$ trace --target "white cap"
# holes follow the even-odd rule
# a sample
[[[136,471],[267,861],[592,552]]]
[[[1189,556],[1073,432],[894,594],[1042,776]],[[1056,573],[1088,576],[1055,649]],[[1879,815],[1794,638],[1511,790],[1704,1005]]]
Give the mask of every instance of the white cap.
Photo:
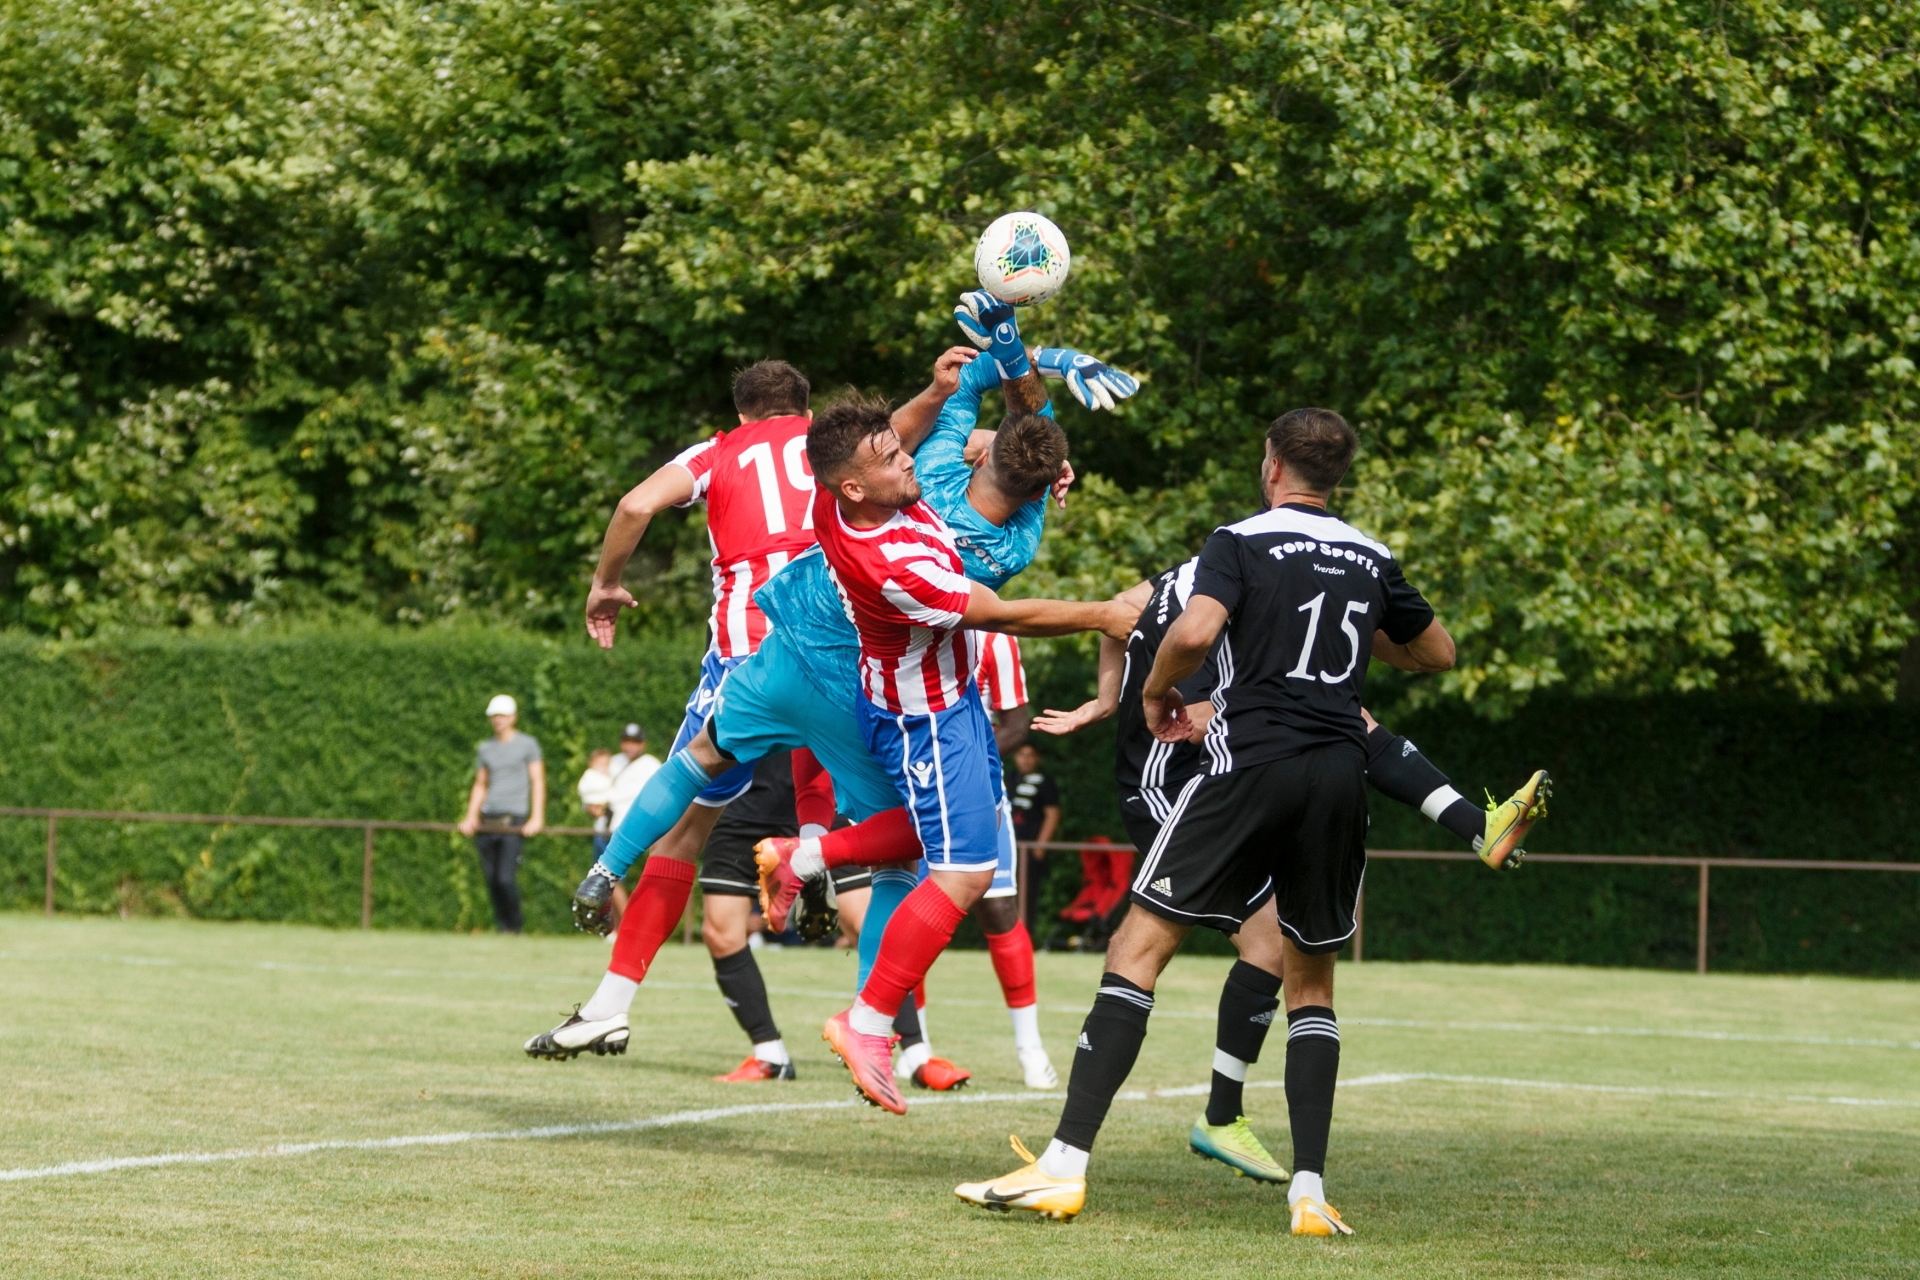
[[[490,717],[497,715],[517,715],[517,704],[512,696],[504,694],[494,695],[487,706],[486,715]]]

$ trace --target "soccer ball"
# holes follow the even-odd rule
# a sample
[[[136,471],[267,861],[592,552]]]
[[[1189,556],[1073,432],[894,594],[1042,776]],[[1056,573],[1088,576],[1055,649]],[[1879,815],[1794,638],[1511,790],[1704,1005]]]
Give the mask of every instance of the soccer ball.
[[[1051,298],[1066,283],[1071,267],[1071,252],[1064,234],[1051,220],[1035,212],[1014,212],[994,220],[977,242],[974,263],[980,286],[997,299],[1018,306],[1035,304]]]

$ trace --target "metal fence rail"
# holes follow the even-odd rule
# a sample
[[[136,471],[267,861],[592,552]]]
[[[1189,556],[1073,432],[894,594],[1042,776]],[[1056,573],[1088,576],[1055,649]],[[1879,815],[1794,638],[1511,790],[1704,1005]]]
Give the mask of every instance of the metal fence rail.
[[[455,832],[457,823],[368,819],[219,815],[28,807],[0,807],[0,817],[33,818],[46,821],[45,914],[54,915],[60,820],[66,819],[218,826],[249,826],[359,830],[363,837],[361,928],[372,928],[376,831]],[[1653,868],[1697,867],[1699,885],[1696,930],[1696,971],[1707,972],[1710,872],[1715,869],[1802,870],[1820,871],[1920,873],[1920,863],[1630,855],[1529,853],[1526,864],[1574,864],[1643,866]],[[1089,850],[1137,852],[1128,844],[1087,842],[1051,842],[1022,845],[1020,875],[1021,914],[1024,919],[1029,854],[1034,850],[1073,852]],[[1476,854],[1457,851],[1369,850],[1369,860],[1478,861]],[[1361,961],[1364,949],[1364,887],[1356,911],[1353,958]],[[595,833],[588,827],[549,826],[543,829],[543,835],[587,837]],[[690,937],[690,915],[684,932]]]
[[[1920,862],[1814,860],[1636,855],[1527,853],[1525,865],[1550,864],[1624,865],[1657,868],[1694,867],[1698,873],[1698,896],[1696,928],[1696,972],[1707,973],[1710,875],[1712,869],[1810,870],[1819,871],[1920,873]],[[1368,860],[1448,861],[1478,862],[1477,854],[1462,851],[1368,850]],[[1114,843],[1057,842],[1026,847],[1050,850],[1080,851],[1084,850],[1137,851],[1134,846]],[[1354,961],[1364,958],[1364,884],[1356,908],[1356,926],[1352,941]],[[1023,853],[1019,882],[1024,896],[1026,882],[1026,859]]]

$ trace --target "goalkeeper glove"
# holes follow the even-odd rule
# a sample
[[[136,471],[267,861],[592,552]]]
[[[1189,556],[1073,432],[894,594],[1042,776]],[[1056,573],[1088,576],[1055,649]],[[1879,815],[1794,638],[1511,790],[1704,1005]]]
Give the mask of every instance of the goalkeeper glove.
[[[1116,403],[1135,394],[1139,388],[1137,379],[1090,356],[1067,348],[1040,348],[1035,355],[1035,362],[1043,376],[1064,380],[1075,399],[1089,410],[1113,409]]]
[[[1031,368],[1027,352],[1020,339],[1013,305],[1000,301],[982,289],[963,294],[954,311],[955,318],[969,340],[991,354],[1003,382],[1025,376]]]

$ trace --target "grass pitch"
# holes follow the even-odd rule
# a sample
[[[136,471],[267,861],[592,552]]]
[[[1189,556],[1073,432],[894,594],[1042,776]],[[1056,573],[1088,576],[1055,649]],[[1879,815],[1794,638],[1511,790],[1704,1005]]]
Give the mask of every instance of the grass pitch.
[[[1060,1101],[1023,1094],[985,954],[950,954],[933,972],[931,1028],[937,1048],[975,1071],[975,1089],[897,1118],[858,1106],[816,1028],[847,996],[853,960],[827,951],[761,953],[801,1079],[792,1085],[726,1086],[711,1081],[746,1051],[699,949],[668,945],[636,1006],[633,1048],[625,1058],[534,1063],[518,1047],[589,993],[607,953],[596,940],[329,932],[302,927],[0,918],[0,1274],[158,1276],[1049,1276],[1909,1276],[1920,1274],[1920,986],[1897,982],[1371,963],[1339,973],[1344,1056],[1327,1188],[1359,1235],[1331,1242],[1288,1237],[1283,1189],[1260,1187],[1186,1153],[1183,1132],[1203,1104],[1193,1093],[1118,1101],[1095,1156],[1090,1209],[1069,1226],[981,1213],[950,1196],[953,1183],[1010,1169],[1009,1131],[1037,1146],[1049,1135]],[[1201,1085],[1208,1074],[1221,959],[1180,958],[1169,971],[1132,1087],[1143,1092]],[[1089,957],[1041,956],[1042,1028],[1063,1075],[1099,966]],[[238,1158],[24,1178],[17,1171],[125,1157],[228,1151]],[[1285,1160],[1285,1099],[1273,1087],[1248,1090],[1255,1124]],[[524,1130],[688,1114],[669,1125],[530,1138]],[[452,1134],[435,1142],[266,1153],[278,1144],[358,1142]],[[1277,1036],[1252,1080],[1277,1084],[1284,1055]],[[815,1104],[814,1109],[725,1114],[760,1103]]]

